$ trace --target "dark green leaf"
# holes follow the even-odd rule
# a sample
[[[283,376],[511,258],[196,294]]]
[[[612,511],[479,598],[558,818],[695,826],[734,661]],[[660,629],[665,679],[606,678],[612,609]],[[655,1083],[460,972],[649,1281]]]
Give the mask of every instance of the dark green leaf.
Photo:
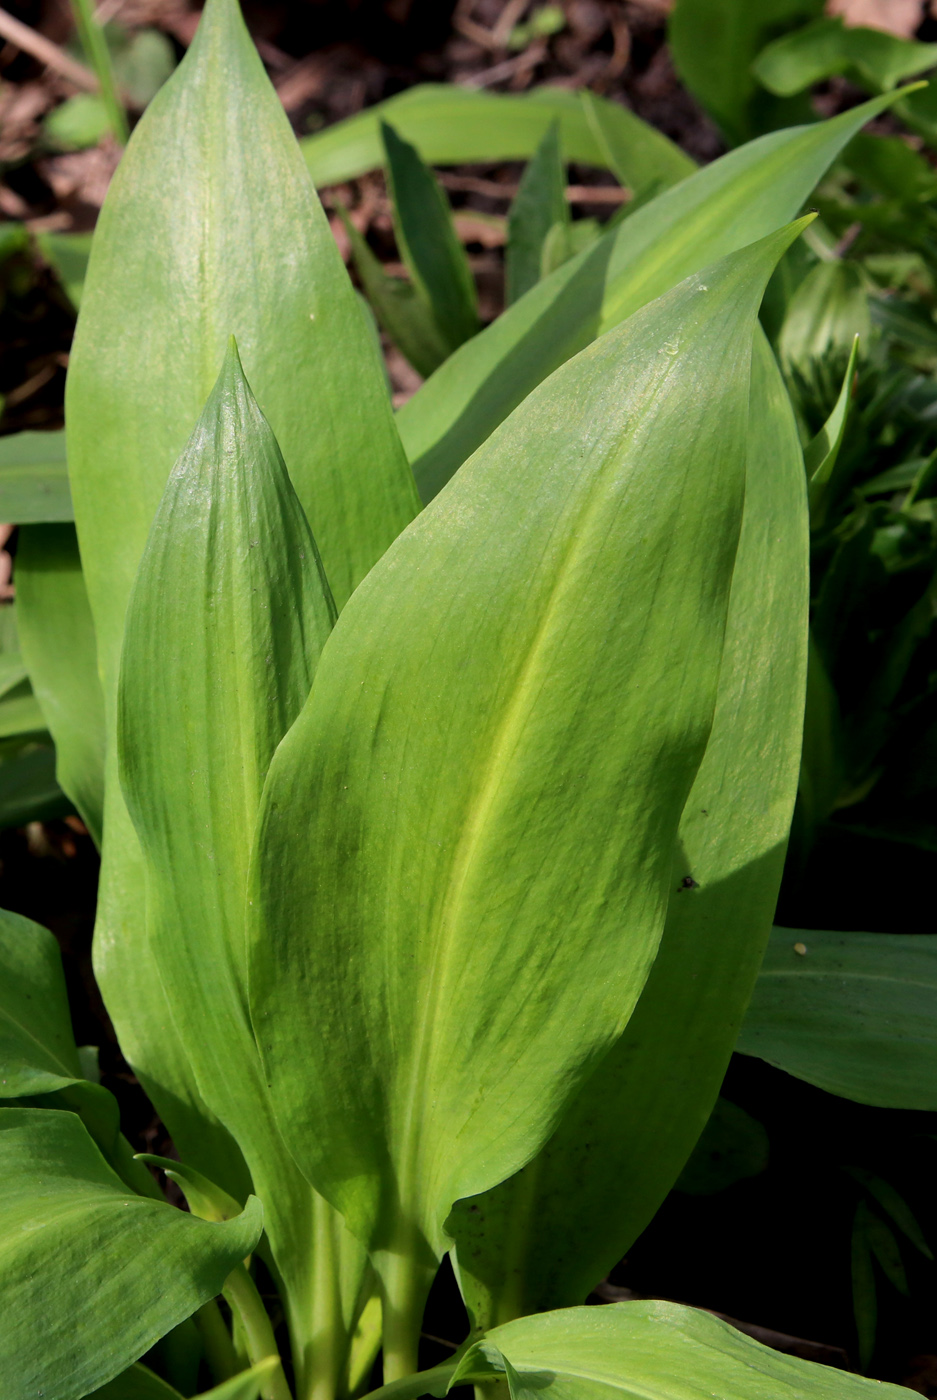
[[[540,280],[544,241],[553,225],[569,223],[569,210],[565,195],[565,171],[561,157],[558,122],[553,122],[525,170],[508,216],[508,238],[505,256],[506,303],[510,304]]]
[[[775,929],[736,1048],[743,1053],[755,1055],[832,1093],[877,1106],[929,1110],[937,1109],[937,935],[905,936]]]
[[[732,1102],[720,1096],[699,1140],[675,1185],[675,1189],[691,1195],[707,1195],[721,1191],[739,1181],[762,1173],[768,1165],[769,1151],[768,1136],[762,1124]]]

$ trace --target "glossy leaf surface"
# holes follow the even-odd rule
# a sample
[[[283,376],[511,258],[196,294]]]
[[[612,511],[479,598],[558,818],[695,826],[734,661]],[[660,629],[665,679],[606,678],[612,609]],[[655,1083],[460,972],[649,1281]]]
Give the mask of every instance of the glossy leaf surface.
[[[251,963],[252,1016],[285,1136],[310,1177],[375,1249],[446,1248],[444,1221],[454,1199],[482,1190],[524,1164],[548,1134],[564,1099],[617,1038],[639,994],[662,931],[671,874],[671,844],[710,730],[742,504],[752,322],[768,274],[796,225],[687,282],[560,370],[480,451],[446,494],[407,531],[353,599],[327,644],[310,699],[276,755],[265,790],[257,869],[261,918]],[[321,853],[314,866],[302,855],[311,845]]]
[[[862,125],[892,101],[882,97],[824,123],[772,134],[720,159],[636,211],[626,222],[543,280],[445,363],[397,414],[398,424],[424,500],[429,500],[518,403],[552,371],[591,340],[708,263],[763,236],[796,213],[833,158]]]
[[[34,432],[30,431],[0,437],[0,516],[3,520],[23,524],[48,521],[70,521],[73,517],[66,462],[64,431],[50,432]]]
[[[397,243],[414,285],[431,310],[441,337],[449,352],[475,334],[479,327],[475,287],[465,250],[456,234],[448,201],[436,179],[410,143],[401,138],[389,124],[383,122],[381,128]]]
[[[681,817],[670,882],[669,906],[660,949],[632,1018],[619,1041],[566,1110],[552,1139],[520,1174],[480,1197],[459,1203],[448,1225],[457,1242],[458,1274],[471,1313],[482,1327],[527,1312],[579,1303],[629,1249],[676,1180],[716,1100],[770,931],[798,778],[806,658],[807,524],[803,465],[791,407],[771,350],[758,334],[753,358],[744,516],[733,574],[717,705],[706,752]]]
[[[318,656],[334,617],[334,607],[310,530],[270,428],[250,392],[233,345],[202,415],[168,482],[148,540],[128,610],[121,670],[119,736],[121,779],[145,859],[147,936],[180,1041],[194,1069],[201,1096],[244,1150],[256,1188],[265,1202],[267,1232],[278,1267],[292,1289],[290,1321],[309,1323],[308,1289],[315,1210],[332,1214],[313,1194],[286,1151],[275,1126],[247,1013],[246,920],[247,870],[260,795],[271,756],[308,695]],[[203,1173],[242,1200],[214,1170]]]
[[[103,825],[105,740],[104,707],[97,667],[96,641],[74,526],[70,524],[25,525],[19,532],[16,571],[17,604],[21,642],[32,685],[43,716],[56,745],[58,782],[74,803],[100,848]]]
[[[218,1293],[232,1267],[256,1246],[263,1225],[260,1203],[252,1197],[240,1218],[224,1224],[207,1224],[169,1206],[131,1194],[109,1168],[76,1115],[33,1109],[0,1109],[0,1166],[5,1184],[0,1206],[0,1245],[5,1323],[0,1342],[0,1364],[9,1400],[34,1400],[38,1392],[55,1400],[76,1400],[116,1375],[201,1304]]]
[[[937,1109],[937,935],[906,936],[777,929],[773,933],[737,1047],[823,1089],[858,1102],[885,1107],[927,1110]]]
[[[869,1380],[768,1349],[709,1314],[671,1303],[650,1301],[573,1309],[524,1318],[497,1328],[464,1355],[452,1384],[504,1378],[507,1361],[512,1400],[552,1397],[556,1400],[609,1400],[616,1394],[624,1400],[712,1400],[712,1396],[731,1396],[733,1400],[873,1400],[900,1400],[902,1388]]]
[[[420,84],[299,143],[316,186],[337,184],[381,166],[383,158],[379,125],[382,120],[390,122],[401,136],[412,143],[430,166],[531,158],[553,120],[559,120],[566,159],[601,166],[607,163],[604,151],[597,141],[576,94],[546,86],[522,96],[487,93],[451,85]],[[605,105],[623,143],[628,142],[651,183],[667,179],[667,173],[686,165],[688,159],[668,138],[623,107],[597,99]]]
[[[524,171],[508,216],[508,238],[505,255],[505,295],[508,306],[540,280],[544,241],[555,224],[569,222],[569,210],[565,195],[565,170],[561,155],[558,122],[549,128]]]

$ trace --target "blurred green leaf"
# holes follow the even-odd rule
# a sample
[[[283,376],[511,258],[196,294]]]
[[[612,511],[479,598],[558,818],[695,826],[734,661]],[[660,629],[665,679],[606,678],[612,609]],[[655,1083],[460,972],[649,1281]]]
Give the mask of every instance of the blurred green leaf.
[[[674,1189],[692,1195],[710,1195],[721,1191],[740,1181],[760,1174],[767,1168],[769,1156],[768,1135],[763,1125],[737,1105],[720,1096],[691,1156],[676,1182]]]
[[[779,352],[782,364],[788,372],[792,367],[807,370],[811,361],[824,360],[839,354],[845,364],[853,349],[857,335],[862,347],[868,344],[871,324],[868,296],[862,270],[854,263],[838,260],[820,262],[804,279],[793,295],[779,338]]]
[[[79,93],[67,99],[52,109],[43,121],[43,133],[48,144],[55,149],[63,151],[76,151],[96,146],[110,129],[110,116],[104,99],[96,93]]]
[[[114,68],[117,81],[132,107],[143,110],[176,68],[175,50],[168,36],[161,31],[153,28],[144,28],[135,31],[114,45]]]
[[[5,521],[25,524],[44,521],[70,521],[73,515],[65,453],[65,431],[43,432],[28,431],[0,437],[0,516]]]
[[[622,185],[631,190],[636,198],[652,190],[656,194],[678,183],[696,170],[696,163],[677,146],[660,142],[660,133],[653,131],[658,144],[647,138],[636,117],[628,110],[611,103],[585,88],[580,93],[583,110],[604,164],[611,170]]]
[[[43,230],[35,235],[38,246],[43,256],[54,268],[70,300],[75,308],[79,306],[88,264],[93,236],[93,232],[65,233]]]
[[[902,1196],[890,1183],[863,1168],[850,1167],[846,1169],[852,1177],[861,1184],[886,1212],[906,1237],[926,1259],[932,1260],[934,1256],[924,1237],[919,1224]]]
[[[821,17],[808,25],[776,40],[762,49],[752,66],[752,72],[763,86],[777,96],[790,96],[833,76],[848,75],[872,93],[892,90],[902,81],[937,65],[937,45],[912,42],[878,29],[847,27],[839,17]]]
[[[548,129],[530,162],[525,169],[508,215],[508,235],[505,256],[505,298],[508,306],[541,279],[544,242],[554,225],[564,226],[570,222],[569,207],[565,197],[565,170],[561,156],[558,123],[554,121]]]

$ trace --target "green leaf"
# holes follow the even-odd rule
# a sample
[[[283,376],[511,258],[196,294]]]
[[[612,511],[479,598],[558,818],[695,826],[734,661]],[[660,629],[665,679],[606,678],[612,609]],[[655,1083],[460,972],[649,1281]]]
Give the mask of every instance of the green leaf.
[[[454,354],[398,413],[397,421],[424,500],[430,500],[459,467],[538,383],[586,344],[701,267],[765,235],[795,214],[835,155],[865,122],[888,106],[893,99],[885,97],[856,108],[828,122],[764,137],[706,167],[632,214],[627,221],[537,285],[480,334]]]
[[[937,935],[906,936],[776,929],[773,933],[737,1047],[827,1091],[868,1105],[934,1111],[937,1101]]]
[[[739,1181],[758,1175],[767,1168],[769,1156],[769,1139],[763,1125],[737,1105],[720,1096],[695,1148],[675,1185],[675,1189],[691,1195],[709,1195],[723,1190]]]
[[[873,1396],[900,1400],[901,1387],[871,1381],[768,1349],[712,1315],[666,1302],[651,1301],[569,1309],[520,1319],[497,1328],[472,1347],[459,1364],[450,1386],[508,1378],[513,1400],[550,1400],[551,1391],[557,1400],[609,1400],[616,1394],[624,1400],[706,1400],[712,1396],[730,1396],[735,1400],[872,1400]]]
[[[869,343],[871,325],[868,293],[861,268],[855,263],[838,260],[820,262],[805,278],[793,295],[780,333],[779,354],[785,370],[794,367],[808,373],[813,361],[824,360],[837,353],[844,361],[850,356],[857,336],[863,346]]]
[[[315,1211],[330,1218],[329,1208],[314,1200],[277,1133],[246,1008],[246,931],[248,863],[261,790],[272,754],[308,695],[320,650],[335,613],[313,538],[269,426],[249,391],[233,344],[206,407],[172,473],[157,512],[128,607],[120,683],[118,740],[122,785],[145,859],[147,936],[178,1035],[205,1101],[240,1144],[266,1208],[267,1231],[278,1268],[297,1298],[308,1285]],[[297,1309],[297,1326],[316,1325]],[[308,1342],[299,1333],[297,1356]]]
[[[93,232],[65,233],[49,230],[41,230],[35,234],[37,244],[42,255],[53,267],[75,309],[79,306],[84,285],[93,236]],[[60,433],[62,444],[62,459],[64,463],[64,433]]]
[[[681,817],[665,929],[657,957],[627,1030],[568,1108],[544,1151],[512,1180],[457,1206],[448,1227],[457,1240],[458,1274],[470,1311],[478,1324],[579,1302],[625,1253],[651,1219],[688,1158],[716,1100],[763,954],[773,916],[798,772],[804,681],[808,581],[806,499],[802,459],[791,407],[773,356],[761,334],[755,336],[743,520],[732,584],[716,711],[707,749]],[[762,740],[766,730],[774,736],[768,749]],[[683,887],[689,873],[698,887]]]
[[[107,106],[99,93],[80,93],[70,97],[52,109],[43,121],[42,129],[45,140],[55,151],[77,151],[96,146],[110,130],[111,122]]]
[[[45,729],[45,720],[28,680],[25,680],[8,691],[0,701],[0,739],[29,734],[41,734]]]
[[[70,521],[73,517],[65,454],[65,432],[24,432],[0,438],[0,515],[4,520],[24,524],[48,521]]]
[[[16,565],[17,609],[24,657],[40,709],[56,745],[58,782],[74,803],[99,847],[101,843],[104,797],[104,707],[97,667],[96,641],[74,526],[70,524],[29,525],[20,529]]]
[[[476,333],[479,327],[475,287],[465,251],[455,232],[448,201],[434,175],[423,162],[415,148],[399,136],[390,125],[382,121],[381,128],[397,243],[414,285],[431,309],[439,333],[450,352]]]
[[[418,508],[415,493],[394,427],[381,363],[283,110],[232,0],[209,0],[186,56],[140,120],[110,188],[96,230],[67,383],[68,459],[81,552],[96,634],[105,703],[107,751],[105,837],[94,954],[96,974],[125,1054],[147,1088],[183,1157],[238,1196],[248,1185],[238,1151],[207,1110],[178,1041],[144,929],[142,860],[116,775],[116,691],[124,618],[131,587],[165,483],[218,375],[228,338],[233,332],[286,458],[297,493],[314,520],[333,590],[340,604]]]
[[[860,1183],[885,1211],[906,1237],[926,1259],[932,1260],[934,1256],[915,1217],[902,1196],[890,1183],[863,1168],[849,1167],[846,1169],[852,1177]]]
[[[891,90],[901,81],[937,65],[937,45],[912,42],[878,29],[845,26],[841,18],[821,17],[808,25],[776,40],[761,51],[752,66],[752,72],[762,86],[778,96],[790,96],[833,76],[848,75],[873,93]]]
[[[505,255],[506,302],[509,306],[540,279],[543,243],[553,225],[568,223],[570,219],[569,208],[565,196],[565,172],[561,157],[558,122],[554,122],[549,128],[524,172],[508,215],[508,237]]]
[[[419,1285],[405,1275],[408,1258],[428,1263],[448,1246],[444,1222],[454,1200],[486,1189],[523,1165],[550,1134],[564,1101],[616,1041],[640,993],[664,925],[677,824],[709,737],[742,507],[752,328],[764,282],[801,225],[794,225],[685,283],[558,371],[481,450],[445,494],[406,531],[351,601],[327,644],[309,701],[275,756],[265,790],[257,863],[259,918],[251,964],[252,1016],[285,1136],[305,1171],[374,1251],[389,1294],[384,1337],[419,1320]]]
[[[31,820],[48,821],[68,814],[73,808],[55,780],[56,754],[47,735],[32,735],[0,741],[0,829],[23,825]]]
[[[0,1203],[0,1272],[5,1323],[0,1341],[0,1361],[8,1400],[32,1400],[42,1392],[57,1400],[77,1400],[119,1373],[204,1302],[217,1295],[233,1267],[256,1247],[263,1227],[260,1201],[251,1197],[241,1217],[224,1224],[209,1224],[171,1207],[130,1194],[105,1161],[75,1115],[34,1109],[1,1109],[0,1114],[0,1163],[5,1187]]]
[[[657,193],[678,183],[696,170],[696,164],[693,159],[652,129],[660,144],[653,143],[635,124],[638,120],[628,110],[605,100],[585,88],[579,93],[586,117],[605,162],[622,184],[639,197],[652,188]]]
[[[303,139],[300,145],[315,184],[319,187],[341,183],[382,165],[384,157],[380,135],[380,121],[390,122],[401,137],[415,146],[423,160],[430,165],[530,159],[553,120],[559,120],[563,147],[568,160],[601,166],[606,164],[605,150],[598,143],[576,93],[546,86],[524,95],[493,94],[450,85],[420,84],[320,133]],[[609,112],[608,121],[632,149],[631,159],[649,181],[669,182],[671,173],[690,160],[666,137],[622,106],[598,99]]]
[[[172,1386],[161,1379],[145,1366],[137,1362],[126,1371],[92,1393],[86,1400],[182,1400],[180,1393]]]
[[[412,283],[385,273],[382,265],[352,222],[343,207],[339,205],[339,212],[348,236],[355,268],[362,286],[380,324],[417,372],[426,378],[447,358],[448,348],[435,322],[431,308]]]
[[[0,964],[4,973],[0,981],[0,1097],[9,1098],[46,1093],[84,1078],[74,1041],[58,942],[50,932],[26,918],[0,910]]]
[[[218,1222],[234,1218],[241,1213],[243,1206],[226,1192],[194,1169],[174,1160],[147,1153],[137,1155],[137,1160],[161,1169],[165,1175],[179,1186],[192,1213],[202,1219]]]
[[[782,126],[806,118],[808,114],[770,101],[760,92],[751,72],[752,61],[767,40],[794,23],[821,14],[824,0],[761,0],[755,5],[749,0],[676,0],[668,24],[668,41],[679,76],[721,128],[731,143],[737,144],[769,128]]]
[[[804,451],[804,461],[809,483],[808,489],[812,520],[815,526],[821,524],[825,517],[826,488],[832,475],[844,439],[854,387],[860,341],[858,333],[854,338],[840,393],[832,411],[823,426],[806,447]]]
[[[877,1294],[872,1252],[864,1225],[869,1213],[864,1201],[859,1203],[854,1219],[851,1240],[851,1266],[853,1309],[857,1335],[860,1365],[863,1371],[868,1370],[874,1352],[877,1328]]]

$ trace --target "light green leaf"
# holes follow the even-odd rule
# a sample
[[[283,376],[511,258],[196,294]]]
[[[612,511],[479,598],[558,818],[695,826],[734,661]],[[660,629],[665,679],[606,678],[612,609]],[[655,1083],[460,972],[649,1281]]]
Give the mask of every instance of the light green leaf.
[[[752,329],[765,282],[797,224],[688,281],[557,372],[478,453],[452,486],[401,538],[353,598],[327,644],[310,699],[275,757],[265,790],[257,863],[259,918],[251,964],[252,1017],[285,1136],[304,1170],[375,1252],[389,1295],[384,1338],[419,1321],[419,1285],[406,1277],[407,1259],[429,1262],[448,1246],[444,1222],[454,1200],[486,1189],[523,1165],[551,1132],[564,1101],[617,1039],[639,995],[664,925],[676,828],[710,732],[743,499]],[[300,852],[320,851],[314,867]]]
[[[569,223],[569,209],[565,196],[565,171],[561,157],[558,122],[554,122],[548,129],[530,162],[525,169],[508,215],[508,237],[505,255],[505,298],[509,306],[540,279],[543,244],[553,225]]]
[[[43,121],[42,129],[45,139],[54,150],[65,151],[83,150],[96,145],[109,131],[111,123],[107,105],[99,93],[80,93],[70,97],[52,109]]]
[[[394,227],[399,250],[416,288],[431,309],[439,333],[450,352],[476,333],[479,327],[476,290],[465,251],[456,234],[448,201],[432,172],[423,162],[413,146],[401,138],[391,126],[382,121],[381,131],[385,154],[388,186],[392,203]]]
[[[737,1047],[827,1091],[860,1102],[879,1106],[934,1111],[937,1101],[937,935],[906,936],[776,929],[773,933]]]
[[[129,604],[121,669],[119,743],[122,784],[145,858],[147,936],[178,1035],[195,1072],[201,1096],[240,1144],[267,1210],[267,1233],[279,1270],[294,1291],[292,1323],[315,1326],[302,1303],[312,1266],[314,1213],[332,1214],[312,1193],[283,1146],[273,1119],[247,1011],[245,929],[248,861],[261,790],[271,756],[308,695],[320,649],[331,627],[334,609],[313,538],[270,428],[252,397],[233,345],[199,422],[172,472],[157,512]],[[307,1342],[302,1333],[294,1338],[299,1358]]]
[[[280,1364],[279,1357],[272,1357],[265,1360],[207,1392],[202,1396],[200,1400],[256,1400],[261,1393],[264,1385],[275,1373]]]
[[[389,275],[340,205],[339,212],[348,236],[356,272],[370,304],[380,324],[417,372],[426,378],[447,358],[448,348],[436,324],[430,307],[411,282]]]
[[[20,524],[48,521],[67,521],[73,518],[66,463],[64,431],[52,432],[24,432],[0,438],[0,516],[3,520]]]
[[[774,911],[798,774],[804,683],[808,583],[806,497],[803,466],[792,410],[772,354],[761,334],[755,336],[743,522],[733,576],[716,711],[707,749],[680,821],[665,930],[657,957],[627,1030],[564,1114],[558,1129],[538,1157],[513,1179],[457,1207],[448,1225],[457,1242],[458,1276],[471,1313],[481,1326],[522,1314],[580,1302],[626,1252],[649,1222],[685,1163],[717,1097],[762,957]],[[688,874],[697,887],[683,887]]]
[[[283,111],[232,0],[209,0],[187,55],[144,113],[115,175],[97,226],[67,381],[68,462],[84,571],[96,632],[105,703],[107,752],[105,838],[94,952],[96,973],[124,1052],[147,1088],[183,1157],[238,1196],[248,1185],[238,1152],[207,1111],[177,1037],[143,927],[143,859],[120,793],[116,763],[116,690],[124,617],[137,567],[170,470],[192,431],[221,365],[228,336],[235,332],[258,394],[282,445],[297,493],[311,513],[336,597],[341,603],[417,509],[416,495],[396,436],[380,360]]]
[[[781,106],[760,92],[751,72],[751,63],[766,41],[792,24],[822,14],[823,0],[732,0],[676,0],[668,24],[668,41],[679,76],[721,128],[731,143],[737,144],[769,128],[788,125],[807,116],[805,111]]]
[[[848,74],[868,90],[879,92],[895,88],[899,82],[937,65],[937,45],[912,42],[878,29],[845,26],[840,17],[823,17],[774,41],[761,51],[752,66],[752,72],[762,86],[778,96],[790,96],[831,77]]]
[[[391,122],[400,136],[413,144],[428,165],[525,160],[532,156],[553,120],[559,120],[563,148],[568,160],[601,166],[606,164],[605,150],[598,144],[576,93],[546,86],[524,95],[492,94],[451,85],[420,84],[299,143],[317,187],[341,183],[382,165],[383,159],[379,122]],[[610,110],[608,120],[624,143],[630,143],[635,168],[645,173],[649,184],[659,180],[669,184],[668,175],[687,159],[669,139],[623,107],[597,99]]]
[[[222,1189],[194,1169],[173,1159],[168,1159],[152,1154],[137,1154],[137,1160],[161,1169],[167,1177],[179,1185],[192,1213],[202,1219],[218,1222],[234,1218],[241,1213],[243,1206]]]
[[[23,735],[43,733],[46,727],[45,720],[28,679],[21,682],[8,691],[0,701],[0,739]]]
[[[886,96],[826,122],[770,135],[716,161],[638,210],[621,225],[538,284],[481,333],[455,353],[398,413],[397,421],[424,500],[430,500],[459,467],[538,383],[583,346],[701,267],[765,235],[795,214],[835,155],[865,122],[888,106],[893,99]]]
[[[673,143],[657,144],[646,138],[634,124],[637,120],[631,112],[599,97],[584,87],[580,97],[587,120],[606,164],[622,185],[631,190],[638,197],[652,189],[659,192],[676,184],[696,170],[696,162]],[[652,129],[654,135],[660,139],[660,133]]]
[[[857,264],[839,260],[820,262],[807,275],[793,295],[781,330],[778,348],[784,369],[796,367],[807,373],[813,361],[823,360],[838,352],[846,361],[858,336],[862,345],[868,345],[871,326],[868,294],[862,271]]]
[[[35,234],[38,247],[44,258],[51,264],[75,308],[79,306],[84,285],[93,236],[93,232],[66,233],[43,229]],[[59,434],[63,440],[63,462],[64,458],[64,434]]]
[[[241,1217],[224,1224],[209,1224],[171,1207],[131,1194],[107,1165],[76,1115],[33,1109],[1,1109],[0,1114],[0,1164],[5,1187],[0,1202],[0,1274],[5,1326],[0,1337],[0,1367],[8,1400],[33,1400],[42,1392],[54,1400],[76,1400],[119,1373],[204,1302],[218,1294],[232,1268],[256,1247],[263,1227],[260,1201],[251,1197]]]
[[[763,1346],[712,1315],[667,1302],[651,1301],[569,1309],[520,1319],[497,1328],[465,1353],[449,1386],[504,1378],[508,1361],[516,1376],[507,1371],[513,1400],[610,1400],[616,1395],[625,1400],[710,1400],[714,1396],[731,1396],[733,1400],[873,1400],[900,1400],[902,1389],[779,1353]]]
[[[74,803],[100,848],[104,798],[104,707],[98,674],[96,640],[73,524],[28,525],[20,529],[16,565],[17,608],[23,652],[39,707],[56,745],[58,782]]]

